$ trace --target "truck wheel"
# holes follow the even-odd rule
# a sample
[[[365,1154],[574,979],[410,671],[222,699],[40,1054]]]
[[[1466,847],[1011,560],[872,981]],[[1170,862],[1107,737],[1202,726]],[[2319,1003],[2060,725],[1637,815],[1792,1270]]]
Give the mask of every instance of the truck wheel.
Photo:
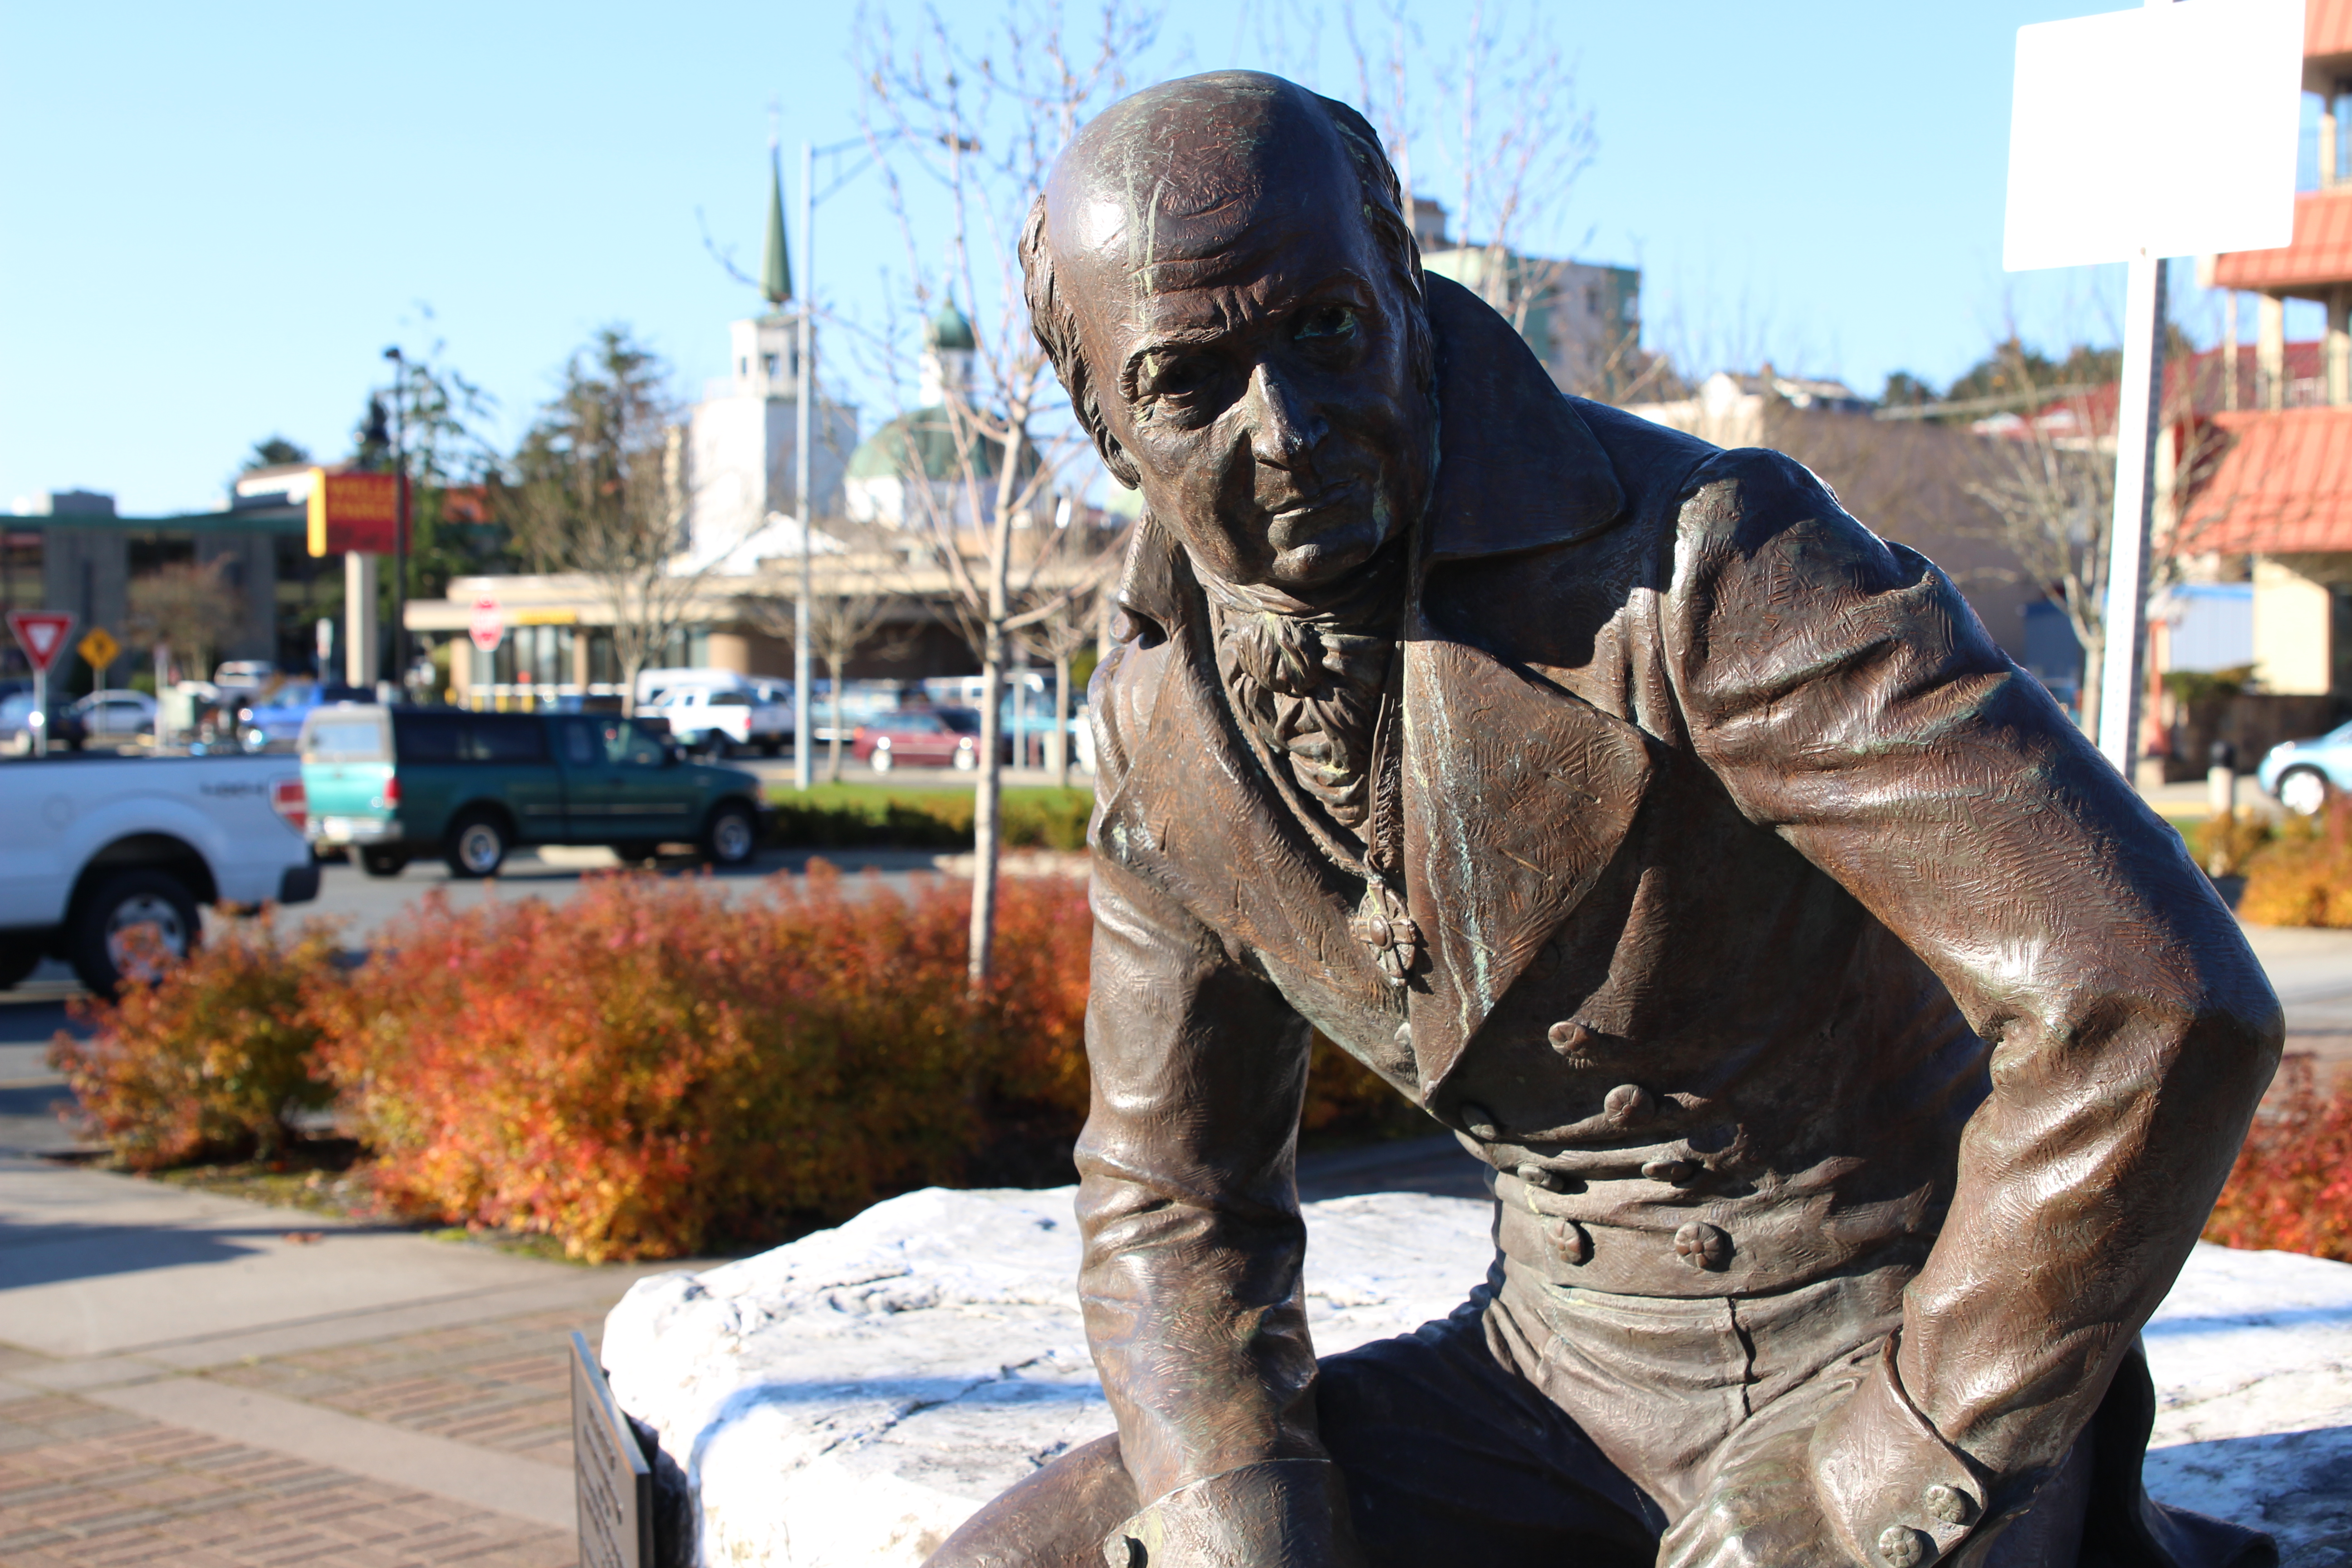
[[[738,867],[750,863],[758,848],[758,828],[751,810],[739,802],[727,802],[715,807],[705,828],[701,847],[704,859],[719,867]]]
[[[760,743],[759,750],[763,756],[772,758],[778,756],[782,750],[781,738],[770,737],[762,740]]]
[[[704,749],[707,759],[715,762],[724,760],[733,753],[734,747],[730,737],[723,732],[713,730],[705,739]]]
[[[2297,767],[2289,770],[2281,777],[2276,788],[2277,798],[2287,810],[2302,816],[2316,816],[2326,809],[2331,792],[2328,781],[2323,773],[2312,767]]]
[[[103,882],[80,908],[71,933],[70,963],[81,983],[94,993],[110,996],[126,977],[153,978],[155,969],[146,943],[150,940],[173,957],[185,956],[198,940],[200,930],[195,900],[183,881],[166,872],[150,868],[123,871]]]
[[[37,969],[44,955],[40,946],[31,942],[13,942],[0,944],[0,991],[11,990],[25,980]]]
[[[445,858],[452,875],[461,879],[478,879],[495,876],[509,850],[508,832],[501,822],[485,812],[462,816],[451,827],[445,842]]]
[[[411,858],[406,849],[381,847],[363,847],[359,849],[358,857],[362,869],[370,877],[383,879],[395,878],[401,875]]]

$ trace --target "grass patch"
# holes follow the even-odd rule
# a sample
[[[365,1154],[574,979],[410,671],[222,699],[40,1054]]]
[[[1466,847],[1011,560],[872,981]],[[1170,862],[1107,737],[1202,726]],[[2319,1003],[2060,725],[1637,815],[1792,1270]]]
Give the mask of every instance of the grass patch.
[[[969,849],[972,845],[975,797],[971,789],[846,783],[816,785],[803,795],[787,785],[771,787],[767,794],[775,810],[770,842],[787,847],[891,847],[950,850]],[[1084,848],[1086,826],[1095,802],[1091,789],[1029,785],[1005,788],[1000,799],[1005,846],[1071,850]]]

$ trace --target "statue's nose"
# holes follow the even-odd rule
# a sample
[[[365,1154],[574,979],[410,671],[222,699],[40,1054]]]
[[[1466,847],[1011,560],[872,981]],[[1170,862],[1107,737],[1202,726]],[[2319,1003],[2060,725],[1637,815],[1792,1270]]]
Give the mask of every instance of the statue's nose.
[[[1250,385],[1251,447],[1254,455],[1263,463],[1285,470],[1310,467],[1314,450],[1328,429],[1321,415],[1274,364],[1262,363],[1253,374]]]

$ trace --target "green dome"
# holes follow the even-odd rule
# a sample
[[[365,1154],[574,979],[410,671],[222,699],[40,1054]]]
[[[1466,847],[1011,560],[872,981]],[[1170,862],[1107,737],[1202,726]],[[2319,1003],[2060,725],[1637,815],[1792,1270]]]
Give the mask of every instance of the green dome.
[[[925,479],[943,483],[963,479],[968,469],[957,452],[954,429],[948,409],[935,405],[899,416],[880,428],[852,453],[846,469],[847,479],[908,479],[919,466]],[[982,479],[993,479],[998,472],[1003,447],[966,419],[971,473]],[[1022,473],[1034,473],[1039,460],[1034,447],[1024,444]]]
[[[926,329],[926,340],[929,345],[935,350],[974,352],[977,346],[974,330],[969,321],[950,298]]]

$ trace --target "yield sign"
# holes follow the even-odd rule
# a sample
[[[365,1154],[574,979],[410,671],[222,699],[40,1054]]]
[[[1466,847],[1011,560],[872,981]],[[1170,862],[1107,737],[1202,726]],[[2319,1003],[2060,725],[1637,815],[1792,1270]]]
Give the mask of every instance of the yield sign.
[[[495,651],[502,641],[504,624],[501,607],[494,597],[486,595],[476,598],[472,607],[469,626],[469,636],[476,647],[486,653]]]
[[[37,672],[47,672],[67,646],[67,639],[74,622],[73,615],[62,612],[20,610],[9,612],[5,618],[9,628]]]

